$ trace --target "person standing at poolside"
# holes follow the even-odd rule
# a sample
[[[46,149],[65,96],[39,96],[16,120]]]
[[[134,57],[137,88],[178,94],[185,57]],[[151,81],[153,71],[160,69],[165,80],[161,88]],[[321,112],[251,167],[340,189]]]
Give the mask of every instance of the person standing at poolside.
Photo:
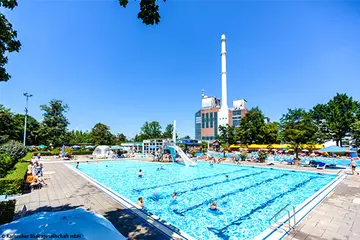
[[[356,163],[354,159],[351,159],[351,161],[350,165],[352,170],[352,174],[355,175],[355,172],[358,176],[359,174],[356,170]]]

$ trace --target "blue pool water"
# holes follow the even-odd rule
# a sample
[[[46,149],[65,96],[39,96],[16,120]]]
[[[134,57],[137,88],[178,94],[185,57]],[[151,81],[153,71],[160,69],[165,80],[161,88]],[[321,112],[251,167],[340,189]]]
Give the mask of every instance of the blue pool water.
[[[222,164],[218,164],[211,167],[209,163],[201,162],[195,167],[188,167],[178,164],[166,164],[132,161],[110,161],[112,162],[89,163],[80,164],[79,170],[116,192],[135,202],[140,195],[144,198],[145,210],[157,216],[194,237],[198,239],[252,239],[269,227],[269,219],[288,203],[296,206],[300,204],[335,178],[335,175],[327,175],[322,176],[316,173],[312,173],[255,167],[250,167]],[[220,212],[211,211],[208,206],[213,200],[217,200]],[[178,196],[176,201],[172,201],[171,194],[175,191]],[[143,177],[139,178],[137,174],[140,168],[143,172]],[[164,170],[157,170],[159,166],[164,166]],[[230,177],[226,180],[225,174]]]

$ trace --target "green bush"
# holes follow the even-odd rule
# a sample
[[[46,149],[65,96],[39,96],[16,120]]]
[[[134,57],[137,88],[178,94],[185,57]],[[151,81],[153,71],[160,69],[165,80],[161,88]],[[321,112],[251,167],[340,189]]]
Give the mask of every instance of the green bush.
[[[15,165],[14,170],[9,171],[8,173],[4,178],[0,178],[0,195],[6,194],[9,195],[14,194],[21,193],[25,182],[25,177],[27,172],[27,168],[29,164],[29,162],[22,161],[20,162],[19,162]]]
[[[246,161],[246,160],[248,153],[246,152],[242,152],[240,156],[241,160],[242,161]]]
[[[9,154],[13,159],[17,160],[22,158],[26,155],[27,151],[27,149],[19,142],[11,140],[11,141],[8,142],[0,146],[0,154]]]
[[[51,152],[52,155],[59,155],[60,153],[60,149],[58,148],[54,148]]]
[[[21,193],[25,182],[25,178],[27,170],[27,168],[32,157],[32,153],[28,153],[24,158],[20,159],[20,161],[14,166],[13,170],[8,171],[7,175],[3,178],[0,178],[0,195],[5,194],[9,195],[14,194]]]
[[[90,155],[94,152],[92,150],[88,151],[90,150],[80,150],[76,151],[73,151],[72,155]]]
[[[0,177],[4,177],[7,173],[15,164],[15,160],[8,154],[0,154]]]
[[[16,201],[14,200],[11,200],[7,201],[1,201],[0,204],[0,225],[8,223],[12,221],[14,216],[15,208]]]
[[[259,151],[258,153],[259,161],[261,162],[265,162],[265,160],[267,156],[267,152],[263,151]]]
[[[41,156],[51,156],[55,155],[51,153],[53,152],[47,151],[35,151],[37,152],[33,152],[33,156],[37,156],[37,155],[39,152]]]

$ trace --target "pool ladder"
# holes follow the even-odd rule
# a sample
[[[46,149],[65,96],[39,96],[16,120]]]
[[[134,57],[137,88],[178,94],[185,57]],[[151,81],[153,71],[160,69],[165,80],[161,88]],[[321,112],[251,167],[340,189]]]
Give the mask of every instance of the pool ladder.
[[[289,230],[291,229],[291,210],[288,209],[289,205],[290,206],[292,207],[293,217],[292,216],[293,220],[294,226],[296,225],[295,211],[295,207],[289,204],[286,205],[275,214],[269,221],[270,226],[272,225],[271,222],[273,219],[277,218],[280,214],[281,213],[285,211],[287,211],[288,216],[288,220]],[[285,220],[284,224],[286,222]]]

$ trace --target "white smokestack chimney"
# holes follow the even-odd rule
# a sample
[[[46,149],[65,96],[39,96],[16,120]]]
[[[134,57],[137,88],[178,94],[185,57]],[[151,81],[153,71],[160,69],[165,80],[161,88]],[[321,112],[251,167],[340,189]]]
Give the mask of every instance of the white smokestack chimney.
[[[226,64],[226,38],[224,34],[221,37],[221,73],[222,87],[222,91],[221,108],[224,109],[228,109],[227,98],[227,83]]]
[[[227,85],[226,64],[226,38],[224,34],[221,37],[221,75],[222,91],[221,108],[219,109],[218,116],[218,132],[220,128],[220,126],[225,126],[230,123],[229,122],[229,111],[227,103]]]

